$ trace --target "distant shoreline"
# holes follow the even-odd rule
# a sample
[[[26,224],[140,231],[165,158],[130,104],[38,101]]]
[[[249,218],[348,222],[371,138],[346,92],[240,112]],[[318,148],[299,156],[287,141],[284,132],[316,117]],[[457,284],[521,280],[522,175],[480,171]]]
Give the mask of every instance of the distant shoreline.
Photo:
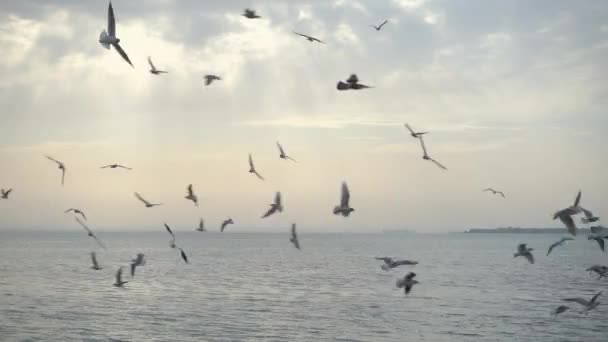
[[[567,228],[515,228],[509,227],[505,228],[501,228],[479,229],[474,228],[464,231],[464,233],[477,233],[500,234],[568,234]],[[590,230],[586,228],[579,228],[578,232],[583,234],[590,233]]]

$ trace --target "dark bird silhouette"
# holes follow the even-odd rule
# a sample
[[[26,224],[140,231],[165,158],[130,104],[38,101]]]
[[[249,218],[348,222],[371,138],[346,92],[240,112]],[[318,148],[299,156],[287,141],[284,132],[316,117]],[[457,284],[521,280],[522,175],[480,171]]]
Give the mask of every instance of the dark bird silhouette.
[[[406,129],[410,132],[410,135],[414,138],[418,138],[425,134],[427,134],[430,132],[416,132],[408,125],[410,124],[405,123],[404,125]]]
[[[378,26],[373,25],[369,25],[375,29],[377,30],[375,31],[380,31],[384,25],[389,21],[387,20],[386,20],[383,22]]]
[[[150,56],[148,56],[148,62],[150,66],[150,68],[149,72],[152,74],[157,75],[165,73],[169,73],[166,71],[157,69],[153,63]]]
[[[241,15],[249,19],[257,19],[262,17],[258,15],[257,15],[255,11],[248,8],[246,9],[245,9],[243,14]]]
[[[204,221],[202,217],[199,222],[199,225],[197,229],[195,230],[200,232],[204,232],[206,231],[204,225]]]
[[[521,256],[525,257],[529,262],[529,263],[534,264],[534,258],[531,252],[534,249],[530,248],[527,248],[526,244],[519,244],[518,247],[517,251],[514,255],[514,258]]]
[[[405,275],[403,279],[398,279],[396,284],[397,288],[404,288],[404,292],[407,296],[411,290],[414,285],[420,283],[412,278],[416,277],[416,275],[414,272],[410,272]]]
[[[234,224],[234,221],[230,218],[228,219],[223,221],[220,228],[220,232],[223,232],[227,225],[232,224]]]
[[[553,218],[554,220],[559,218],[562,223],[564,223],[568,230],[568,232],[574,236],[576,236],[577,228],[573,219],[572,216],[578,214],[584,210],[580,205],[580,201],[583,193],[579,190],[573,205],[567,208],[558,211],[554,214]]]
[[[575,302],[583,306],[584,308],[584,313],[586,313],[591,310],[595,308],[601,303],[597,300],[602,293],[601,291],[596,294],[588,301],[584,299],[580,298],[567,298],[562,300],[564,301],[571,302]]]
[[[278,148],[280,153],[279,157],[282,159],[286,160],[290,160],[294,162],[298,162],[296,160],[291,157],[287,155],[286,154],[282,146],[279,142],[276,142]]]
[[[359,83],[359,80],[356,74],[351,74],[349,78],[345,82],[339,81],[337,84],[337,89],[341,91],[353,89],[351,90],[358,90],[368,88],[372,88],[374,87]]]
[[[598,279],[600,279],[603,277],[608,277],[608,266],[598,265],[594,265],[585,270],[587,271],[590,272],[594,272],[599,275]]]
[[[91,268],[95,270],[99,270],[103,269],[99,266],[96,256],[96,254],[93,250],[90,255],[91,255],[92,266]]]
[[[342,182],[341,193],[341,198],[340,205],[336,206],[332,212],[336,215],[340,214],[344,217],[348,217],[349,216],[351,212],[355,211],[355,209],[350,207],[349,203],[350,197],[350,193],[347,185],[346,182]]]
[[[117,168],[122,168],[127,170],[131,170],[133,169],[119,164],[110,164],[108,165],[100,167],[103,169],[108,168],[114,169]]]
[[[198,206],[198,198],[194,193],[192,184],[189,184],[187,188],[187,194],[185,197],[185,199],[190,200],[194,203],[197,208]]]
[[[293,31],[294,34],[301,36],[305,38],[310,42],[318,42],[323,44],[327,44],[326,43],[317,38],[304,34]]]
[[[99,43],[105,48],[109,50],[112,45],[114,48],[125,61],[130,65],[134,67],[126,53],[119,44],[120,40],[116,36],[116,29],[115,18],[113,8],[110,1],[108,11],[108,18],[107,31],[103,30],[99,38]]]
[[[54,162],[58,165],[58,167],[62,172],[61,184],[63,187],[64,183],[66,171],[66,168],[64,163],[53,158],[49,156],[46,156],[46,158]]]
[[[129,282],[127,281],[123,281],[122,278],[122,267],[120,267],[117,272],[116,275],[116,279],[114,284],[113,285],[117,287],[121,287],[125,284]]]
[[[570,240],[574,240],[575,239],[568,237],[566,237],[552,244],[549,248],[546,255],[548,256],[552,251],[555,247],[560,246],[565,242]]]
[[[504,198],[505,198],[505,196],[503,192],[501,191],[496,190],[492,188],[487,188],[482,191],[484,192],[491,191],[494,195],[499,194]]]
[[[204,76],[205,80],[205,85],[208,86],[213,82],[217,80],[222,80],[221,77],[215,75],[209,74],[208,74]]]
[[[289,240],[294,246],[296,248],[299,250],[300,250],[300,246],[298,236],[296,230],[296,225],[297,224],[293,223],[291,229],[291,235]]]
[[[0,198],[3,199],[8,199],[9,195],[13,190],[12,188],[7,190],[3,189],[0,189]]]
[[[278,212],[282,212],[283,208],[281,198],[281,194],[280,192],[276,192],[274,200],[274,203],[272,203],[271,202],[269,210],[260,218],[265,218],[272,215],[278,211]]]
[[[88,236],[92,237],[98,244],[98,245],[104,249],[107,249],[105,245],[91,230],[88,226],[77,217],[74,217],[77,223],[79,223],[87,232]]]
[[[595,240],[598,244],[600,248],[602,251],[603,252],[605,251],[605,247],[604,238],[608,238],[606,237],[605,237],[594,235],[589,235],[588,238],[588,240]]]
[[[85,215],[81,210],[75,208],[71,208],[67,210],[64,213],[74,212],[74,214],[78,214],[82,216],[86,221],[87,219]]]
[[[136,267],[145,265],[145,255],[142,253],[138,253],[135,259],[132,259],[130,265],[130,273],[132,277],[134,277],[136,269]]]
[[[181,256],[185,263],[188,264],[188,259],[186,254],[182,248],[179,248]]]
[[[560,305],[553,311],[552,310],[552,315],[556,317],[560,314],[568,310],[569,310],[569,308],[568,306]]]
[[[421,143],[421,146],[423,150],[423,155],[422,159],[433,162],[436,165],[440,168],[444,170],[447,170],[447,167],[446,167],[436,160],[432,158],[428,155],[427,150],[425,145],[424,140],[422,136],[420,136],[419,139]]]
[[[144,199],[139,193],[135,192],[134,194],[137,199],[144,203],[144,204],[146,208],[150,208],[155,206],[159,206],[163,204],[161,203],[151,203]]]
[[[385,263],[380,267],[384,270],[387,271],[393,268],[395,268],[402,265],[417,265],[418,263],[417,261],[403,260],[394,260],[393,258],[387,257],[377,257],[374,259],[381,260]]]
[[[249,154],[249,164],[250,168],[249,169],[249,173],[255,174],[260,180],[264,180],[264,179],[256,170],[253,161],[252,156],[253,155]]]
[[[175,239],[175,237],[170,227],[165,223],[164,224],[164,225],[169,234],[171,235],[172,239],[170,243],[170,247],[172,248],[176,248]]]

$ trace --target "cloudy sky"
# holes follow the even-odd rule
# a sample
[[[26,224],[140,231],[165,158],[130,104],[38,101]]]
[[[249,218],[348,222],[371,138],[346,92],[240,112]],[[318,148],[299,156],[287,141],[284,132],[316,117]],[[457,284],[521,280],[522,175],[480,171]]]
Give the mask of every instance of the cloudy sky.
[[[605,134],[608,127],[608,2],[600,0],[580,2],[556,0],[520,1],[401,0],[337,1],[179,1],[173,0],[113,1],[118,35],[135,68],[97,42],[106,24],[107,1],[69,1],[11,0],[0,2],[0,121],[0,188],[15,188],[9,200],[0,201],[0,229],[78,229],[64,210],[74,206],[86,211],[91,226],[99,230],[162,229],[161,222],[169,222],[178,230],[192,230],[202,216],[212,230],[229,216],[238,223],[231,229],[243,231],[284,231],[295,221],[302,231],[374,231],[407,228],[423,232],[457,231],[473,227],[518,226],[535,227],[560,226],[550,218],[554,211],[570,204],[579,188],[583,190],[582,204],[600,215],[608,215],[608,139]],[[430,153],[450,169],[446,172],[421,159],[420,145],[402,127],[406,121],[417,129],[431,131],[426,140]],[[343,179],[350,185],[355,212],[348,220],[331,214]],[[357,92],[337,92],[336,82],[352,73],[376,88]],[[264,220],[258,219],[279,189],[284,194],[285,213]],[[49,155],[67,163],[66,187],[60,187],[60,171],[43,156]],[[183,198],[187,184],[193,183],[202,207],[196,208]],[[133,198],[134,190],[165,206],[148,210]],[[170,74],[158,77],[148,73],[147,55]],[[279,160],[275,142],[279,140],[298,164]],[[264,183],[248,173],[247,153],[252,153]],[[313,44],[293,34],[292,29],[326,40],[327,45]],[[133,167],[134,171],[100,170],[100,166],[115,162]],[[255,8],[263,18],[249,21],[240,15],[245,7]],[[219,74],[223,80],[205,88],[202,76],[207,73]],[[507,200],[480,191],[489,185],[505,191]],[[369,26],[390,19],[379,33]]]

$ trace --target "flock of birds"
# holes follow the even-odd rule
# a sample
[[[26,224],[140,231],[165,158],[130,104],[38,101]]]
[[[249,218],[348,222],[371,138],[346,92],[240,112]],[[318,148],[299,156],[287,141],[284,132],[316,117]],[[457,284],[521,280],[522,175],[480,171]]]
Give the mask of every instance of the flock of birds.
[[[599,217],[594,216],[592,212],[580,206],[581,194],[580,190],[574,204],[555,213],[553,218],[562,221],[572,236],[576,236],[577,229],[573,216],[583,213],[582,223],[587,224],[599,221]],[[132,62],[120,44],[120,40],[116,35],[116,25],[113,7],[110,1],[107,16],[107,28],[100,33],[99,42],[106,49],[113,47],[126,62],[133,67]],[[333,214],[347,217],[356,210],[350,206],[350,193],[347,183],[343,182],[341,186],[340,203],[334,207]],[[429,155],[424,138],[429,132],[417,132],[406,122],[405,127],[413,138],[418,139],[422,150],[422,159],[431,162],[444,171],[448,168]],[[365,89],[374,87],[359,82],[357,74],[352,74],[344,81],[338,81],[336,88],[340,91]],[[88,235],[93,238],[101,248],[106,249],[105,245],[82,220],[87,220],[85,213],[77,208],[70,208],[64,211],[81,217],[74,216],[76,222],[84,228]],[[376,257],[383,262],[381,268],[386,271],[402,266],[417,265],[418,261],[402,260],[396,260],[390,257]],[[578,298],[567,298],[562,301],[577,303],[583,306],[585,314],[599,305],[598,299],[602,292],[598,292],[589,300]],[[396,284],[397,288],[403,288],[406,295],[410,292],[413,286],[418,283],[415,272],[409,272],[402,278],[398,279]],[[600,226],[590,227],[591,233],[587,238],[597,242],[601,250],[604,251],[604,240],[608,239],[608,235],[604,235],[604,227]],[[280,192],[276,192],[273,202],[261,218],[265,218],[283,211],[283,206]],[[533,265],[535,261],[532,253],[533,249],[522,243],[517,248],[514,258],[524,257]],[[164,222],[164,227],[171,237],[170,247],[179,251],[181,257],[185,263],[189,262],[186,252],[176,244],[176,237],[169,225]],[[138,253],[130,263],[130,274],[134,278],[136,268],[146,264],[146,259],[144,253]],[[594,265],[586,270],[598,274],[599,278],[608,277],[608,266]],[[62,162],[49,156],[45,157],[55,163],[61,172],[61,185],[65,185],[66,165]],[[295,223],[291,227],[291,231],[289,240],[296,249],[301,249]],[[191,183],[187,188],[185,199],[191,201],[198,208],[198,198]],[[148,208],[152,208],[163,204],[148,201],[140,194],[135,191],[134,196]],[[261,180],[265,179],[255,168],[253,157],[249,153],[249,172]],[[149,73],[156,75],[165,74],[169,71],[158,69],[154,64],[150,56],[147,60],[150,67]],[[571,237],[565,237],[549,246],[547,257],[556,247],[563,246],[568,240],[575,240]],[[309,35],[293,31],[293,33],[304,38],[312,43],[326,44],[324,41]],[[129,282],[122,280],[122,266],[116,272],[114,286],[120,287]],[[287,155],[282,145],[277,141],[280,159],[298,162],[293,158]],[[206,86],[222,79],[218,75],[208,74],[204,76]],[[248,19],[257,19],[262,17],[253,10],[245,9],[243,16]],[[91,253],[92,270],[101,270],[95,251]],[[132,170],[131,168],[118,164],[109,164],[100,168],[105,169],[117,169]],[[233,218],[228,218],[221,223],[219,231],[223,233],[227,226],[234,223]],[[491,188],[485,188],[482,192],[490,192],[494,195],[499,195],[506,199],[504,192]],[[0,189],[0,199],[8,199],[13,189]],[[556,316],[568,310],[568,306],[560,305],[551,313]],[[194,230],[201,232],[206,232],[204,221],[201,217],[198,227]],[[389,21],[385,20],[379,26],[371,25],[377,32]]]

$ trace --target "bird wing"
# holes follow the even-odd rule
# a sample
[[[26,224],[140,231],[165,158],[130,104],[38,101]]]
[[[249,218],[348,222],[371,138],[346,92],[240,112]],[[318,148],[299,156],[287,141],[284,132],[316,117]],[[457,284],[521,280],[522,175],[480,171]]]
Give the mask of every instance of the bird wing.
[[[184,263],[188,264],[188,259],[186,254],[183,249],[180,248],[180,252],[182,259],[186,262]]]
[[[75,210],[75,212],[79,214],[86,220],[87,220],[87,219],[84,213],[80,210]]]
[[[260,218],[265,218],[273,214],[277,211],[277,206],[272,205],[271,208]]]
[[[291,31],[295,34],[303,37],[310,38],[311,38],[310,36],[296,32],[297,31]]]
[[[95,268],[98,268],[99,267],[98,264],[96,257],[96,256],[95,252],[91,252],[91,257],[92,263]]]
[[[349,206],[349,201],[350,195],[348,187],[345,181],[342,183],[341,194],[341,207],[346,208]]]
[[[211,84],[213,80],[213,79],[210,75],[206,75],[204,76],[205,78],[205,85],[207,86]]]
[[[410,292],[413,285],[411,284],[407,284],[409,285],[406,285],[404,290],[406,295],[407,294]]]
[[[561,214],[563,215],[559,215],[559,219],[565,224],[568,230],[568,232],[574,236],[576,235],[576,232],[577,228],[571,216],[566,214]]]
[[[583,212],[586,218],[589,219],[594,218],[594,216],[592,212],[591,211],[584,208],[581,208],[581,209]]]
[[[529,252],[524,255],[528,261],[532,264],[534,264],[534,255],[533,257],[532,253]]]
[[[255,168],[253,162],[252,156],[253,155],[249,154],[249,164],[251,169],[255,170]]]
[[[128,170],[132,170],[133,169],[122,165],[117,165],[117,167],[123,168]]]
[[[591,303],[586,300],[581,298],[565,298],[567,299],[563,299],[563,301],[571,302],[575,302],[580,304],[584,306],[587,306]]]
[[[561,242],[556,242],[554,243],[550,246],[546,255],[548,256],[556,246],[560,245]]]
[[[483,190],[482,191],[482,192],[493,191],[493,189],[491,188],[487,188]]]
[[[428,155],[426,147],[422,136],[419,136],[419,138],[421,145],[424,155],[428,157]]]
[[[578,207],[581,199],[582,193],[580,190],[579,191],[576,198],[574,203],[574,207]]]
[[[148,56],[148,59],[147,59],[150,66],[153,71],[156,71],[156,68],[153,63],[150,56]]]
[[[405,123],[404,125],[407,130],[411,132],[409,133],[415,134],[415,132],[413,130],[409,125],[410,124]]]
[[[388,21],[389,20],[385,20],[382,24],[379,25],[377,29],[380,30]]]
[[[506,198],[503,192],[501,191],[497,191],[495,192],[499,194],[504,198]]]
[[[602,293],[601,291],[599,292],[595,295],[592,298],[590,302],[591,303],[595,303],[595,302],[597,299]]]
[[[13,191],[12,187],[11,189],[9,189],[5,191],[4,190],[4,195],[7,196]]]
[[[297,249],[300,249],[296,228],[296,224],[294,223],[291,228],[291,238],[290,240],[294,245]]]
[[[523,244],[519,244],[517,249],[519,253],[523,253],[527,252],[527,245],[522,243]]]
[[[94,236],[93,232],[92,232],[88,226],[77,217],[74,217],[75,221],[81,225],[87,232],[87,233],[92,235]]]
[[[108,12],[108,24],[107,22],[108,35],[114,37],[116,36],[115,23],[115,18],[113,8],[111,2],[109,3]]]
[[[193,191],[193,187],[192,184],[189,184],[187,188],[188,196],[193,197],[194,195]]]
[[[261,180],[265,180],[264,177],[261,176],[258,172],[254,170],[254,174]]]
[[[405,260],[399,260],[392,263],[396,266],[405,265],[415,265],[419,263],[415,261]]]
[[[169,226],[165,223],[164,224],[164,225],[166,229],[169,233],[170,234],[173,236],[175,235],[173,233]]]
[[[313,37],[310,38],[320,43],[325,44],[326,44],[325,42],[317,38]]]
[[[119,44],[120,43],[113,43],[112,45],[114,46],[115,50],[119,53],[121,57],[133,67],[134,67],[125,51],[123,50]]]
[[[276,142],[277,146],[279,149],[281,155],[285,155],[285,153],[280,143],[278,142]]]
[[[393,263],[393,259],[389,257],[375,257],[376,260],[382,260],[385,264],[389,264]]]
[[[278,192],[275,195],[275,197],[274,202],[276,206],[280,208],[281,206],[281,194],[282,193]]]
[[[446,167],[436,160],[432,158],[429,159],[435,164],[442,169],[447,170],[447,167]]]
[[[345,90],[351,89],[352,86],[348,83],[347,83],[340,81],[337,84],[337,89],[342,91]]]
[[[137,199],[138,199],[146,205],[150,205],[150,203],[143,198],[139,193],[135,192],[134,194]]]
[[[120,267],[117,272],[116,275],[116,283],[119,284],[122,282],[122,267]]]
[[[600,248],[604,253],[605,249],[605,244],[603,238],[599,237],[595,239],[598,243],[600,247]]]
[[[64,183],[66,171],[65,167],[61,168],[62,172],[62,176],[61,181],[62,187],[64,184]]]

